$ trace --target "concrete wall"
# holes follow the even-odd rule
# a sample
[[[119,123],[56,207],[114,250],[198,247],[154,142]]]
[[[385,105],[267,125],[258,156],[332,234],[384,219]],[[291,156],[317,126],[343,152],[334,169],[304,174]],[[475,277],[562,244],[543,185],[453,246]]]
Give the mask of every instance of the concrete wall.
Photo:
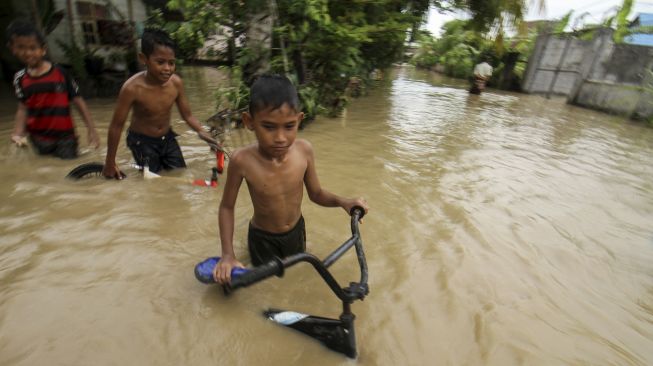
[[[539,37],[536,44],[536,51],[530,60],[525,80],[522,87],[525,92],[532,93],[540,93],[568,95],[571,90],[576,79],[582,62],[583,56],[590,45],[590,42],[580,40],[569,37],[559,38],[546,34]]]
[[[569,35],[559,36],[545,34],[538,37],[534,52],[530,59],[522,89],[528,93],[556,94],[567,96],[569,103],[613,113],[625,115],[636,118],[653,119],[653,47],[613,43],[611,29],[603,29],[598,32],[592,41],[584,41],[573,38]]]

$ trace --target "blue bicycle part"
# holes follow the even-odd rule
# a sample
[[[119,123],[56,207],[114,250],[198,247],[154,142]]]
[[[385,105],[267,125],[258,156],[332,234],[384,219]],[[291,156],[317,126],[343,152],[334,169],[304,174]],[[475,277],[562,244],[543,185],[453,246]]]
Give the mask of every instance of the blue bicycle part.
[[[284,269],[300,262],[307,262],[312,265],[338,298],[342,301],[342,312],[338,320],[289,311],[270,309],[263,313],[267,318],[277,323],[297,330],[321,342],[328,348],[352,358],[357,357],[357,351],[354,327],[355,316],[351,311],[350,305],[357,300],[363,300],[370,290],[367,283],[368,271],[359,230],[359,220],[365,214],[362,207],[354,207],[351,212],[351,225],[352,237],[346,241],[324,259],[320,260],[312,254],[306,253],[299,253],[283,258],[275,258],[267,263],[248,270],[248,272],[232,278],[231,283],[227,286],[223,287],[226,294],[240,287],[246,287],[274,275],[281,277],[284,273]],[[341,287],[336,280],[327,269],[352,247],[355,247],[361,274],[360,282],[351,282],[348,287]]]
[[[220,257],[209,257],[195,266],[195,275],[198,280],[203,283],[208,284],[212,284],[216,283],[213,276],[213,271],[220,259]],[[233,279],[249,271],[248,269],[239,267],[234,267],[231,272],[232,279]]]

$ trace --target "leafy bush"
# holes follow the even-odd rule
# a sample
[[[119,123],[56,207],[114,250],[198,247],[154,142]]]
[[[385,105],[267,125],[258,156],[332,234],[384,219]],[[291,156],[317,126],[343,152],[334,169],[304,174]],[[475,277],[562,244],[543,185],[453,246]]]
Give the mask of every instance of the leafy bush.
[[[86,50],[78,46],[72,39],[70,43],[66,43],[60,40],[55,41],[63,51],[66,58],[72,69],[72,73],[74,78],[79,81],[87,80],[88,74],[86,70],[85,61],[87,54]]]

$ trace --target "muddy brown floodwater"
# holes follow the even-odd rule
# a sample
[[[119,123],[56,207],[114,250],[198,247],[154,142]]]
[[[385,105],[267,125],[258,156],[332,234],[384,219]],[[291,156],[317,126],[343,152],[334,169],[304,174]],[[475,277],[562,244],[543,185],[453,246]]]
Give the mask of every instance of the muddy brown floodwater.
[[[228,296],[195,280],[192,267],[204,257],[219,254],[217,211],[222,190],[194,187],[173,179],[143,180],[129,164],[131,157],[122,138],[117,159],[130,177],[122,182],[95,179],[74,183],[63,178],[67,171],[81,162],[103,161],[113,98],[88,101],[105,147],[71,162],[35,156],[29,149],[17,149],[9,144],[15,102],[7,85],[1,94],[0,135],[0,365],[519,365],[653,365],[653,129],[624,119],[568,105],[562,100],[488,90],[480,96],[469,96],[462,82],[404,67],[395,69],[366,96],[353,101],[340,119],[320,118],[299,133],[315,147],[318,172],[323,186],[345,196],[364,196],[372,207],[361,228],[369,266],[370,296],[354,305],[359,356],[354,362],[295,332],[276,325],[262,317],[260,311],[273,307],[337,318],[341,304],[309,266],[293,266],[282,279],[273,278]],[[303,208],[307,224],[308,250],[322,258],[349,236],[348,216],[340,209],[318,207],[306,199]],[[183,73],[193,112],[203,121],[215,111],[214,91],[224,76],[208,68],[186,68]],[[206,147],[175,114],[174,124],[190,169],[171,174],[178,177],[207,177],[214,160]],[[244,184],[237,203],[235,247],[240,258],[247,263],[246,232],[252,209]],[[330,268],[342,284],[359,278],[354,254],[349,254]],[[226,142],[230,148],[253,142],[248,132],[233,131]],[[80,135],[86,136],[81,120],[77,117]]]

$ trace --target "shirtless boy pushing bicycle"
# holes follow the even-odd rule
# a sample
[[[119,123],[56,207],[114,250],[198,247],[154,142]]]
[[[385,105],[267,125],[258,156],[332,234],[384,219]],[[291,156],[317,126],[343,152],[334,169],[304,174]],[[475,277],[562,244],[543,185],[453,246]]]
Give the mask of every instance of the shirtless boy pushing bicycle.
[[[214,279],[221,284],[229,284],[233,267],[244,267],[236,258],[233,246],[234,220],[234,208],[240,186],[244,180],[247,184],[254,208],[254,213],[249,225],[248,246],[252,264],[256,266],[265,263],[276,256],[284,257],[305,251],[306,239],[304,221],[301,211],[304,185],[311,201],[325,207],[342,207],[348,214],[355,205],[368,210],[367,204],[363,198],[343,198],[322,188],[317,176],[313,148],[308,141],[296,138],[303,114],[300,110],[296,89],[285,76],[263,75],[251,87],[249,111],[242,114],[245,127],[255,132],[257,142],[233,152],[227,170],[227,176],[219,209],[219,224],[222,253],[221,258],[214,270]]]

